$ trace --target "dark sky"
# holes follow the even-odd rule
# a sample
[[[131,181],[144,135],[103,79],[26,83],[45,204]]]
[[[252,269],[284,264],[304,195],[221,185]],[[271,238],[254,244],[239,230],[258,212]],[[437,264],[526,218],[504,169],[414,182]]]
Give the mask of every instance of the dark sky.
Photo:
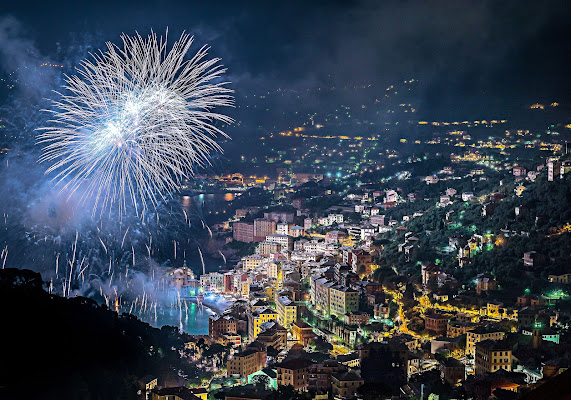
[[[369,82],[385,84],[404,79],[415,78],[423,82],[426,97],[437,103],[449,104],[470,96],[487,95],[508,100],[516,98],[565,101],[571,92],[570,64],[571,60],[571,7],[568,1],[442,1],[422,0],[400,1],[210,1],[206,2],[182,1],[33,1],[19,1],[0,9],[0,49],[5,70],[10,63],[9,39],[25,39],[27,44],[32,44],[42,56],[54,57],[58,44],[63,48],[74,41],[83,41],[87,32],[95,42],[109,40],[118,43],[119,33],[148,32],[151,28],[160,33],[168,26],[172,38],[185,30],[195,35],[199,43],[210,43],[214,55],[221,56],[237,89],[262,91],[277,87],[296,88],[338,84]]]

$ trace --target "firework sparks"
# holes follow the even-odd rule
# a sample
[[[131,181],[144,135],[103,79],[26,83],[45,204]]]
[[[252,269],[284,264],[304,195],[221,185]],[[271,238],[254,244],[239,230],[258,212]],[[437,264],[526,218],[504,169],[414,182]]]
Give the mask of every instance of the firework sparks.
[[[118,206],[121,215],[131,203],[138,214],[144,215],[149,206],[154,207],[167,196],[177,190],[181,181],[192,176],[194,167],[208,165],[211,152],[222,150],[215,140],[218,135],[226,136],[215,123],[231,124],[231,117],[213,111],[216,107],[233,105],[231,90],[226,87],[226,82],[215,83],[226,70],[218,64],[219,59],[206,59],[208,48],[203,46],[189,61],[184,59],[193,41],[192,37],[185,33],[168,51],[166,40],[152,32],[148,37],[122,35],[123,49],[107,42],[107,50],[82,63],[77,75],[66,78],[65,92],[54,103],[53,118],[48,127],[40,128],[39,142],[44,146],[40,162],[50,163],[46,173],[55,173],[54,180],[71,195],[85,185],[81,196],[84,201],[89,197],[94,202],[93,213]]]

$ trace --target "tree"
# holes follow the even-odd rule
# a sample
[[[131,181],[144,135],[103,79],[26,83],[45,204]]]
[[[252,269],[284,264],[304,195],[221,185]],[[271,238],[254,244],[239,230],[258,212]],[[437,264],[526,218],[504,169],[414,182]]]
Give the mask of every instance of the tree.
[[[290,384],[286,386],[279,386],[277,390],[273,391],[267,399],[270,400],[299,400],[312,399],[308,392],[299,392],[294,389]]]
[[[439,288],[438,283],[438,281],[436,277],[432,277],[432,278],[428,280],[427,285],[427,289],[432,293],[436,292]]]
[[[263,374],[258,374],[260,375],[256,375],[251,379],[251,383],[255,385],[255,386],[259,386],[263,388],[268,388],[271,382],[270,379],[267,375]]]

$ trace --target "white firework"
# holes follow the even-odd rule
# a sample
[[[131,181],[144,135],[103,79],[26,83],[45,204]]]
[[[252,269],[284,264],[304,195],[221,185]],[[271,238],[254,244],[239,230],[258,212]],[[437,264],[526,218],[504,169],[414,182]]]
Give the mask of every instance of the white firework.
[[[213,111],[216,107],[233,105],[233,98],[226,82],[218,82],[225,70],[219,63],[220,59],[207,59],[208,47],[202,47],[192,58],[184,60],[194,39],[186,33],[168,50],[166,40],[152,32],[148,37],[122,35],[123,49],[107,42],[107,49],[82,62],[77,75],[65,78],[64,93],[58,93],[59,99],[54,101],[53,116],[47,127],[40,128],[39,141],[43,146],[40,162],[51,163],[46,173],[55,173],[54,180],[70,195],[81,189],[82,200],[90,198],[93,203],[93,213],[118,206],[121,215],[131,206],[138,215],[178,190],[183,180],[192,177],[194,168],[209,164],[210,153],[222,150],[216,141],[218,135],[228,137],[216,124],[231,124],[232,118]]]

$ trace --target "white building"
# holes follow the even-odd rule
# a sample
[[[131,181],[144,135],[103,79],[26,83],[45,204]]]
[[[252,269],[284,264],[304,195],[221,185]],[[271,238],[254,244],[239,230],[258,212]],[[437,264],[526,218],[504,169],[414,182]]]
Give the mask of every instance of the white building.
[[[286,223],[278,223],[276,227],[276,233],[282,235],[288,235],[289,233],[289,225]]]
[[[462,195],[462,201],[466,202],[467,201],[473,200],[475,197],[473,192],[463,192]]]
[[[386,193],[384,200],[384,203],[397,202],[399,197],[397,192],[394,190],[388,190]]]
[[[304,233],[304,228],[300,226],[292,226],[289,231],[289,235],[292,237],[299,237],[304,236],[305,232]]]
[[[430,175],[425,178],[426,184],[433,184],[438,183],[439,179],[438,176],[434,175]]]
[[[278,243],[282,245],[282,249],[286,249],[291,250],[293,247],[293,241],[291,237],[287,235],[279,234],[271,234],[266,236],[266,241],[271,242]]]

